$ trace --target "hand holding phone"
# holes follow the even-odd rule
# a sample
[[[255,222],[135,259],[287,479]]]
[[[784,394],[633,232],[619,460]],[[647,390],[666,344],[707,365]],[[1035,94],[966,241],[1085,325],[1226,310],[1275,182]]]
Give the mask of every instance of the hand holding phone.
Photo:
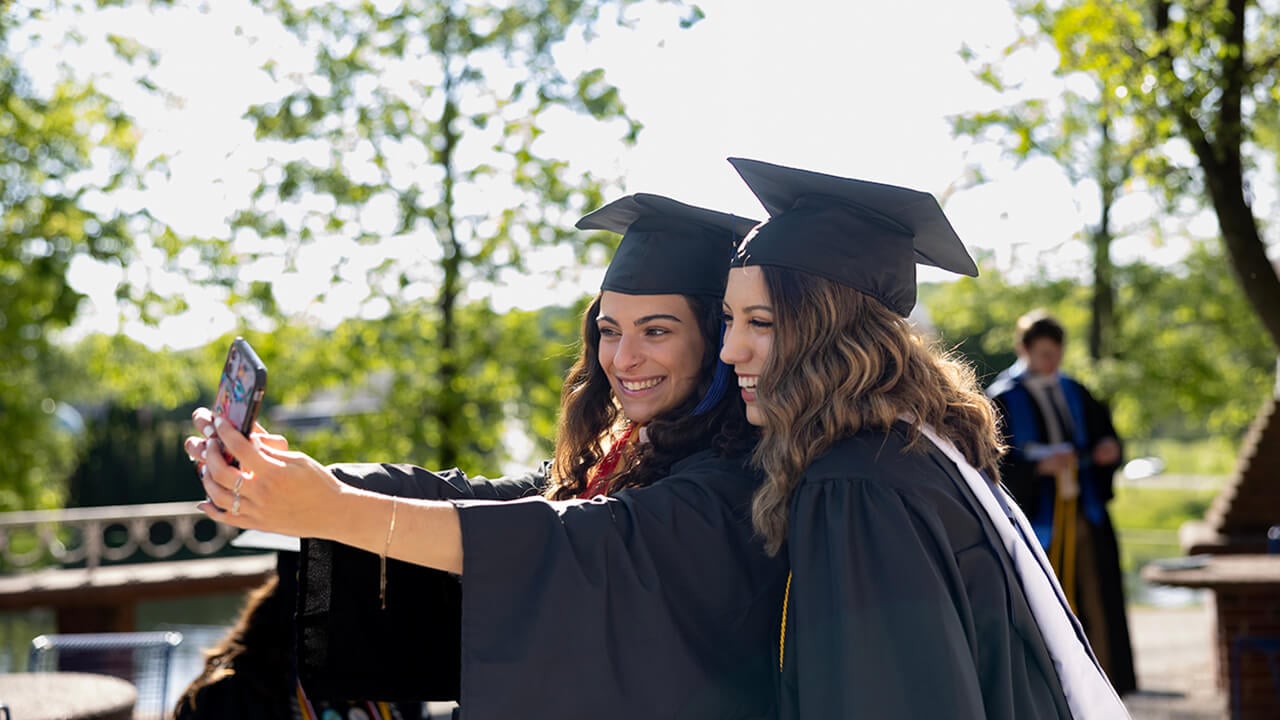
[[[213,415],[223,417],[247,437],[254,427],[266,389],[267,369],[248,342],[241,337],[235,337],[229,348],[212,409]],[[238,467],[238,461],[223,450],[223,455],[228,463]]]

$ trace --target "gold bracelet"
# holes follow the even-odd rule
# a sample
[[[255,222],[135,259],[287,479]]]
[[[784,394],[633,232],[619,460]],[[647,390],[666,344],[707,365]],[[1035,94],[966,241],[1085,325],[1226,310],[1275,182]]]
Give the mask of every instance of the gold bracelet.
[[[386,586],[387,582],[386,565],[387,554],[390,547],[395,527],[398,504],[398,498],[392,495],[392,507],[390,520],[382,554],[380,556],[380,588],[379,593],[381,608],[385,610],[386,606]]]

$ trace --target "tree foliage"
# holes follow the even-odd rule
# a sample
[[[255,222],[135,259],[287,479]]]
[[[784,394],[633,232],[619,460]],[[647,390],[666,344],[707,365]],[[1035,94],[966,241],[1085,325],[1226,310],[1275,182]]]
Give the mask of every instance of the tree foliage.
[[[1129,192],[1150,190],[1177,195],[1186,179],[1171,170],[1159,146],[1169,136],[1168,119],[1146,117],[1126,86],[1141,76],[1141,69],[1131,60],[1116,66],[1094,68],[1095,43],[1107,43],[1129,19],[1123,13],[1100,24],[1097,18],[1069,7],[1053,13],[1037,5],[1022,5],[1022,12],[1038,18],[1036,29],[1022,34],[993,60],[965,47],[961,54],[971,63],[976,77],[998,93],[1006,106],[952,117],[953,133],[997,145],[1006,153],[1021,161],[1038,155],[1054,160],[1077,191],[1094,193],[1098,213],[1084,232],[1092,252],[1092,294],[1087,339],[1090,358],[1100,359],[1113,354],[1116,288],[1110,252],[1113,239],[1143,228],[1117,227],[1113,218],[1114,206]],[[1056,83],[1046,86],[1045,93],[1029,93],[1024,86],[1029,79],[1019,77],[1028,56],[1050,49],[1061,59],[1054,72]],[[986,179],[980,167],[974,168],[973,177],[980,182]],[[1082,33],[1088,33],[1089,43],[1073,42]]]
[[[410,462],[429,456],[438,441],[438,426],[420,421],[414,401],[423,394],[442,392],[439,388],[414,386],[432,383],[439,376],[429,371],[437,328],[432,314],[413,307],[376,319],[350,318],[331,331],[304,325],[283,326],[273,331],[244,331],[270,370],[262,421],[269,429],[286,434],[293,447],[327,460],[375,460]],[[81,460],[69,479],[68,503],[79,506],[197,499],[203,495],[180,441],[192,431],[189,415],[194,408],[211,404],[231,334],[190,351],[153,350],[123,335],[93,335],[62,351],[60,375],[87,379],[73,390],[86,423]],[[531,461],[548,455],[555,428],[560,381],[578,350],[574,338],[583,307],[548,307],[535,312],[515,311],[499,315],[483,303],[471,303],[460,310],[465,341],[476,350],[455,391],[481,398],[464,402],[464,412],[481,432],[464,440],[472,470],[500,471],[496,463],[510,456]],[[494,450],[515,436],[522,447]],[[520,352],[504,352],[507,343],[515,343]],[[493,388],[477,394],[472,384]]]
[[[0,457],[0,509],[47,507],[60,502],[60,481],[75,462],[75,422],[60,402],[66,398],[70,381],[67,359],[52,341],[57,332],[73,323],[84,297],[68,281],[69,268],[81,257],[122,266],[131,259],[134,231],[129,214],[94,211],[95,200],[135,179],[132,160],[136,137],[130,120],[112,100],[88,85],[64,77],[49,89],[37,88],[22,68],[20,53],[12,45],[11,32],[33,12],[17,6],[0,10],[0,347],[0,433],[5,439]]]
[[[1028,152],[1036,145],[1035,128],[1070,139],[1082,128],[1094,128],[1084,136],[1099,142],[1107,140],[1106,128],[1123,118],[1131,137],[1142,140],[1139,154],[1132,154],[1132,173],[1142,175],[1172,203],[1189,195],[1214,208],[1228,260],[1245,295],[1275,346],[1280,346],[1280,284],[1252,209],[1251,184],[1276,180],[1260,174],[1268,151],[1274,160],[1280,90],[1280,7],[1272,0],[1210,0],[1193,2],[1112,0],[1066,0],[1057,4],[1034,0],[1014,0],[1015,12],[1052,43],[1058,54],[1060,75],[1085,76],[1097,92],[1083,115],[1069,109],[1048,123],[1022,118],[1010,125],[1026,139],[1020,148]],[[1127,165],[1113,161],[1090,169],[1090,176],[1103,187],[1130,179]]]
[[[353,379],[388,371],[394,413],[351,419],[331,440],[332,447],[357,450],[384,433],[400,434],[404,452],[423,465],[490,463],[502,456],[497,445],[502,412],[531,417],[541,393],[515,393],[498,383],[498,366],[547,356],[545,338],[475,302],[484,294],[468,291],[486,283],[517,282],[531,250],[569,244],[580,261],[587,259],[590,242],[571,230],[578,215],[601,204],[604,186],[596,179],[571,172],[566,162],[543,151],[544,127],[551,117],[580,117],[617,127],[619,143],[633,141],[641,126],[626,113],[620,95],[598,68],[564,76],[554,51],[571,34],[589,34],[606,6],[624,12],[635,1],[535,0],[495,3],[417,0],[394,4],[347,2],[318,4],[273,0],[262,3],[315,58],[310,71],[287,73],[269,66],[285,90],[281,98],[250,109],[260,140],[279,148],[279,161],[266,168],[252,204],[234,220],[247,259],[272,259],[284,273],[300,272],[314,256],[338,245],[356,249],[321,268],[337,283],[358,286],[353,303],[367,316],[387,319],[356,351],[345,351],[343,329],[335,333],[333,351],[341,353]],[[264,283],[242,287],[238,294],[270,315],[280,315],[279,295]],[[389,243],[412,246],[419,260],[407,260],[387,250]],[[524,387],[543,388],[561,378],[525,377]],[[524,369],[547,372],[561,367],[533,362]]]
[[[1273,349],[1216,245],[1200,243],[1175,268],[1167,269],[1139,262],[1117,267],[1117,301],[1125,310],[1115,331],[1116,356],[1094,363],[1080,339],[1088,328],[1088,289],[1063,280],[1042,279],[1021,285],[1010,285],[998,271],[984,269],[982,277],[932,286],[923,295],[943,343],[956,347],[988,381],[1011,362],[1015,319],[1030,308],[1043,307],[1062,321],[1068,333],[1064,371],[1083,380],[1112,406],[1119,431],[1128,438],[1168,437],[1185,439],[1212,436],[1240,437],[1258,410],[1258,400],[1274,388],[1276,364]]]

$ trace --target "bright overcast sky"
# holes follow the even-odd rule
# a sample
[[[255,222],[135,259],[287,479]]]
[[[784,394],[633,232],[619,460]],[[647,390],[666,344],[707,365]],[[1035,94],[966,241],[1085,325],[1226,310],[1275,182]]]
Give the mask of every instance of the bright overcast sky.
[[[603,25],[598,41],[569,43],[558,52],[566,71],[601,66],[644,129],[635,148],[591,137],[571,128],[548,127],[543,150],[622,181],[626,192],[648,191],[757,218],[763,212],[724,158],[734,155],[908,186],[946,196],[944,208],[970,248],[991,251],[1002,269],[1028,268],[1045,252],[1063,272],[1080,273],[1088,257],[1082,245],[1070,241],[1094,212],[1087,192],[1076,194],[1051,162],[1033,162],[1017,168],[992,149],[951,138],[948,115],[991,108],[1000,100],[974,80],[957,53],[963,43],[990,54],[1014,39],[1014,20],[1004,0],[774,0],[700,0],[707,17],[690,30],[677,29],[671,10],[641,9],[636,30]],[[217,0],[202,14],[183,8],[147,18],[116,13],[84,27],[86,33],[135,35],[164,53],[156,81],[183,97],[176,109],[117,87],[145,133],[144,152],[173,154],[173,176],[140,200],[181,232],[225,238],[227,214],[246,205],[255,161],[251,124],[240,117],[249,104],[270,99],[274,91],[257,66],[290,40],[241,0]],[[126,331],[151,345],[190,346],[230,329],[234,321],[215,301],[203,305],[195,294],[196,310],[155,330],[126,325]],[[598,274],[553,293],[537,275],[519,283],[489,290],[498,307],[562,300],[595,290]],[[1031,91],[1051,92],[1052,55],[1026,55],[1018,68]],[[111,275],[82,268],[77,280],[99,307],[110,309]],[[954,191],[968,164],[980,160],[992,182],[976,189]],[[55,54],[32,52],[27,62],[37,79],[57,62]],[[87,315],[85,327],[112,331],[119,328],[112,311]],[[1118,262],[1153,253],[1140,241],[1117,247]],[[1129,212],[1150,213],[1153,208],[1137,203]],[[1193,228],[1200,234],[1212,234],[1211,226]],[[310,60],[293,58],[305,70]],[[940,279],[930,270],[921,279]],[[94,67],[89,56],[77,61]]]

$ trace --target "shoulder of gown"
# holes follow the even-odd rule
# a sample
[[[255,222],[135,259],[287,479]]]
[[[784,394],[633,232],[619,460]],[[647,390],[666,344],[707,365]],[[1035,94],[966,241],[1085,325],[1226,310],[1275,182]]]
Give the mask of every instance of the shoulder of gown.
[[[1045,675],[1048,659],[1028,611],[1014,618],[1009,608],[1024,600],[970,495],[960,488],[946,461],[926,438],[911,447],[901,427],[888,432],[865,431],[839,443],[812,464],[798,484],[790,506],[788,548],[792,571],[781,700],[784,718],[873,716],[883,718],[942,717],[1057,717],[1056,682]]]

